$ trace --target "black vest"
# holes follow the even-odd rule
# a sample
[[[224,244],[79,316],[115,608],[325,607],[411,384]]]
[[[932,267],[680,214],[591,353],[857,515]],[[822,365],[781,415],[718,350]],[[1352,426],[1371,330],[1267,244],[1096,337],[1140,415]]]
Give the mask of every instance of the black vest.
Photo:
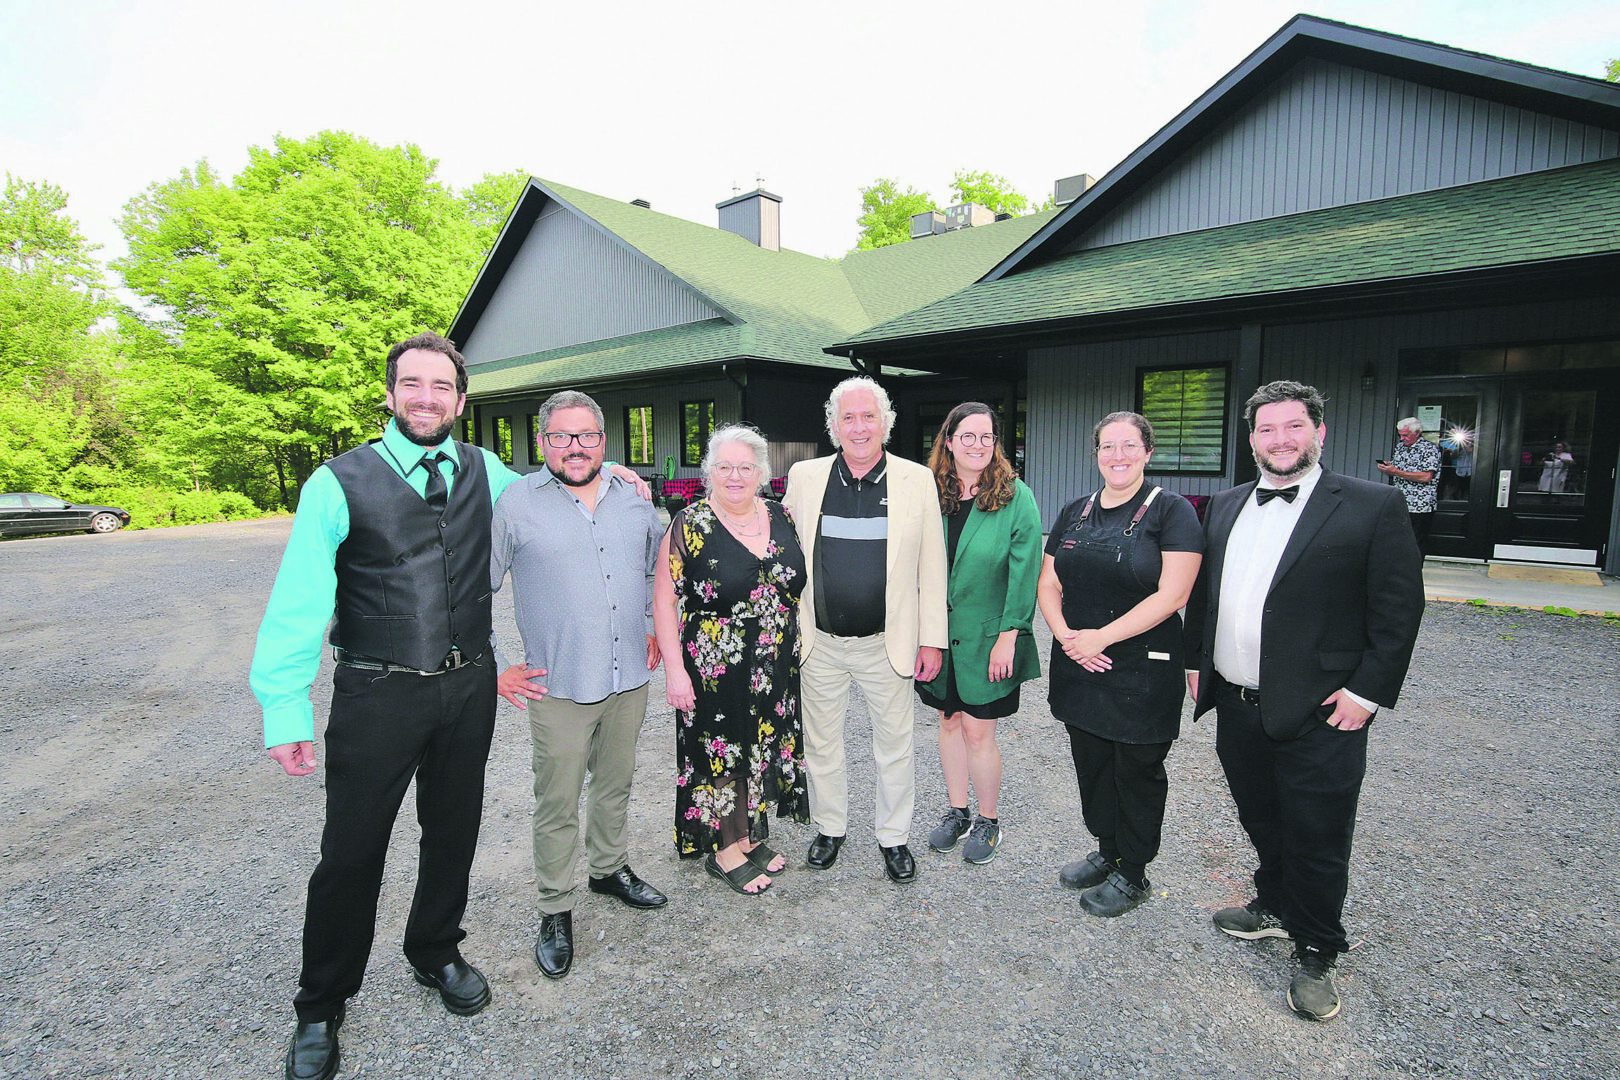
[[[336,552],[336,618],[329,637],[331,644],[352,653],[424,670],[437,669],[454,646],[472,658],[488,651],[492,628],[489,576],[492,508],[482,452],[459,442],[451,443],[459,465],[443,519],[383,458],[375,441],[326,462],[343,489],[350,517],[349,533]]]

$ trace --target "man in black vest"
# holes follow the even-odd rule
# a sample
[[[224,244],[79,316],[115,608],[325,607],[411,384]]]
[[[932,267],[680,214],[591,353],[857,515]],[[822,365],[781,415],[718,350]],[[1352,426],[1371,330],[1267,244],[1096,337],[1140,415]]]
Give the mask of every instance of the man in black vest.
[[[406,790],[415,780],[421,836],[418,880],[402,947],[418,983],[436,989],[450,1012],[471,1016],[491,1000],[487,980],[459,954],[469,875],[481,820],[485,767],[493,734],[496,694],[488,578],[492,501],[516,475],[491,454],[448,438],[465,402],[467,376],[462,358],[447,339],[425,333],[398,344],[388,353],[386,403],[393,416],[382,437],[318,467],[304,486],[286,552],[260,629],[250,681],[264,711],[267,753],[290,775],[307,775],[315,769],[310,688],[319,666],[322,633],[335,613],[330,638],[337,664],[326,741],[326,821],[319,862],[309,882],[295,1032],[284,1063],[288,1080],[327,1080],[339,1067],[338,1033],[347,999],[359,989],[372,944],[388,839]]]

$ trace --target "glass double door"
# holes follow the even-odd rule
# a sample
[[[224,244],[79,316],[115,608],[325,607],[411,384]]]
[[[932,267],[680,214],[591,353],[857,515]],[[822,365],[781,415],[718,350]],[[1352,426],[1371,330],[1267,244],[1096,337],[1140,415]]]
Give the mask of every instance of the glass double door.
[[[1538,375],[1408,379],[1401,384],[1400,415],[1419,418],[1426,438],[1440,446],[1442,462],[1436,516],[1426,549],[1432,555],[1544,562],[1601,567],[1606,559],[1620,432],[1613,420],[1620,405],[1620,381],[1612,372],[1545,372]]]

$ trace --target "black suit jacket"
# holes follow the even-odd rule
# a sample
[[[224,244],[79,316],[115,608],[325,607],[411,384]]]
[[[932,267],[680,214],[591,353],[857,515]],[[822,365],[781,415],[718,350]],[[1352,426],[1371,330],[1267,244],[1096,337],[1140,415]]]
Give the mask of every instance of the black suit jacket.
[[[1265,602],[1261,625],[1260,706],[1263,729],[1274,738],[1293,739],[1326,716],[1317,709],[1323,700],[1343,687],[1382,706],[1394,705],[1408,668],[1425,603],[1419,552],[1403,499],[1398,490],[1324,470],[1282,555]],[[1201,673],[1194,719],[1214,706],[1213,649],[1228,536],[1255,484],[1251,482],[1213,496],[1205,517],[1206,554],[1188,604],[1185,628],[1188,664]]]

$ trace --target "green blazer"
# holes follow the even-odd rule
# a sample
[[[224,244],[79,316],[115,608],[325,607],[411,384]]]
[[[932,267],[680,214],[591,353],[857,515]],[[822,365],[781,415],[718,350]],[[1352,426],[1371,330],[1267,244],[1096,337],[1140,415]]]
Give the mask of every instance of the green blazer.
[[[1021,682],[1040,677],[1040,664],[1031,626],[1037,603],[1036,590],[1042,562],[1041,529],[1038,508],[1031,489],[1021,480],[1016,480],[1014,500],[1000,510],[988,514],[973,505],[962,532],[948,578],[948,619],[951,644],[938,677],[928,686],[937,697],[945,697],[953,668],[958,693],[965,704],[987,704],[1004,696]],[[993,683],[988,677],[989,656],[999,634],[1012,628],[1018,631],[1011,677]]]

